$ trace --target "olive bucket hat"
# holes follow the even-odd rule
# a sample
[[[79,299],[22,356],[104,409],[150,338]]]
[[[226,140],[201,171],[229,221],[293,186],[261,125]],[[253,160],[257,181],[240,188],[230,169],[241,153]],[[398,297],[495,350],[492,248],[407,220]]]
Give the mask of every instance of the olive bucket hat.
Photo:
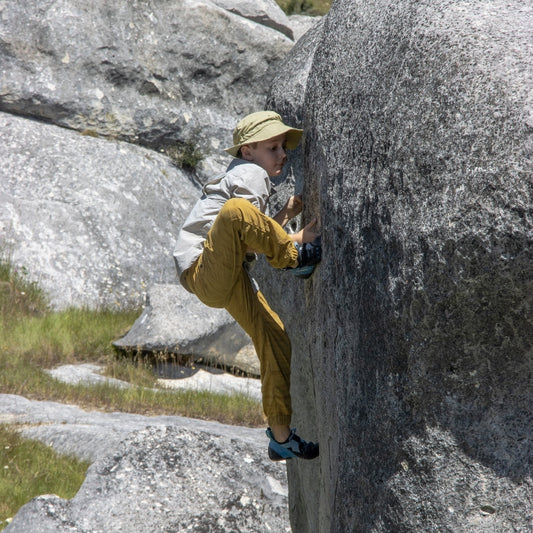
[[[246,116],[236,126],[233,133],[233,146],[224,150],[234,157],[237,157],[238,151],[243,145],[255,142],[267,140],[282,134],[286,133],[286,148],[293,149],[297,147],[302,136],[303,130],[287,126],[283,123],[280,115],[272,111],[259,111]]]

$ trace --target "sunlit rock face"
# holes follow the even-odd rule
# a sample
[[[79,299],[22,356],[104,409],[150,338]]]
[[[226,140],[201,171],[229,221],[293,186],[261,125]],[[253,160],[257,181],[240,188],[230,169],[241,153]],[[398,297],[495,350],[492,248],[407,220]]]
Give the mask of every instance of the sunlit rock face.
[[[318,215],[325,253],[321,265],[307,282],[265,275],[262,284],[274,308],[279,309],[293,340],[293,423],[302,435],[320,440],[321,458],[311,463],[290,462],[289,475],[292,527],[299,532],[394,531],[523,531],[531,526],[533,394],[532,312],[533,288],[532,164],[533,98],[533,8],[522,1],[357,2],[338,0],[318,30],[294,47],[272,89],[269,104],[305,131],[303,152],[291,162],[297,171],[278,187],[285,196],[298,188],[298,171],[303,176],[304,222]]]

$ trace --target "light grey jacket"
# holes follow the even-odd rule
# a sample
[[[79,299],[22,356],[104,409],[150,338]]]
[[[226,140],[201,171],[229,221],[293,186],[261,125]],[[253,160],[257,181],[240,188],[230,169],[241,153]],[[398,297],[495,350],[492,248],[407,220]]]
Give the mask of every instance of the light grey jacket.
[[[262,167],[241,159],[234,159],[225,172],[203,186],[203,194],[193,208],[183,225],[178,236],[173,255],[180,280],[184,271],[192,265],[203,251],[203,247],[207,234],[224,203],[231,198],[243,198],[248,200],[262,212],[266,212],[268,200],[273,191],[271,183],[267,173]]]

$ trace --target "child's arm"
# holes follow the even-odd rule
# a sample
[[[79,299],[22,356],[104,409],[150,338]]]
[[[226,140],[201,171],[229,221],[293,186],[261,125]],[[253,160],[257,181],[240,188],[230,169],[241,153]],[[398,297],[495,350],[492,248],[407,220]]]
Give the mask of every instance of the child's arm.
[[[272,218],[283,227],[293,218],[299,214],[302,210],[303,204],[301,195],[291,196],[281,211]],[[293,234],[288,234],[292,241],[300,244],[314,241],[319,235],[319,234],[311,230],[318,223],[316,218],[298,232]]]
[[[299,214],[302,210],[302,195],[297,195],[289,198],[287,202],[280,212],[276,214],[273,218],[279,224],[283,227],[293,218]]]

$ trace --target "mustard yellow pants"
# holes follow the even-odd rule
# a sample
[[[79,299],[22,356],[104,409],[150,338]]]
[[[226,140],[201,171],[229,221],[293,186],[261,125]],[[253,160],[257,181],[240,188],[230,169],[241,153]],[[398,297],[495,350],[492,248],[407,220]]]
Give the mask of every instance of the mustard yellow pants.
[[[260,361],[263,407],[270,425],[289,425],[291,417],[290,378],[291,343],[280,318],[269,306],[262,293],[254,290],[249,276],[243,265],[246,252],[250,247],[258,253],[263,253],[274,268],[296,267],[298,262],[297,251],[293,242],[279,224],[259,211],[255,206],[245,199],[234,198],[225,202],[208,234],[201,257],[185,272],[185,281],[190,289],[203,302],[210,307],[225,308],[242,327],[251,338]]]

